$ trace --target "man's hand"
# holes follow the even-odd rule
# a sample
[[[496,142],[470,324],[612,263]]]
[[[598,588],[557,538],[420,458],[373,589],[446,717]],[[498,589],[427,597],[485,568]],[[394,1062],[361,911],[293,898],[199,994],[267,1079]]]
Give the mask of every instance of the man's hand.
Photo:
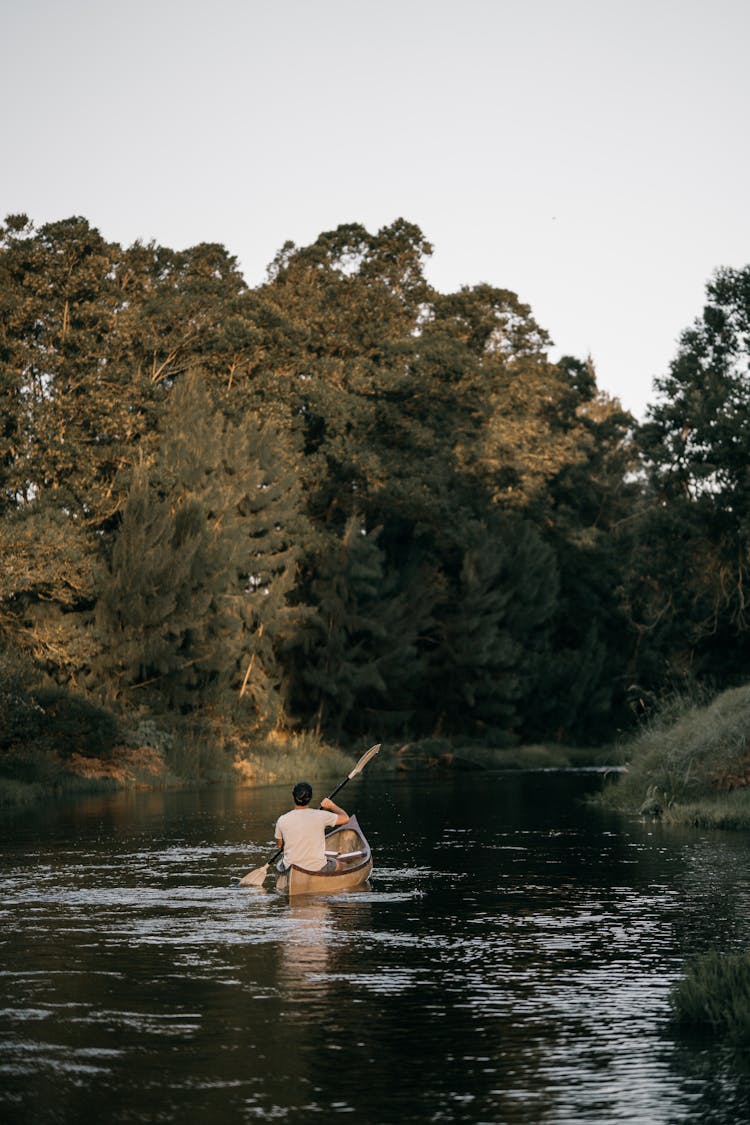
[[[334,813],[337,817],[337,826],[346,823],[349,819],[349,814],[344,810],[333,802],[330,798],[326,797],[321,801],[320,806],[321,809]]]

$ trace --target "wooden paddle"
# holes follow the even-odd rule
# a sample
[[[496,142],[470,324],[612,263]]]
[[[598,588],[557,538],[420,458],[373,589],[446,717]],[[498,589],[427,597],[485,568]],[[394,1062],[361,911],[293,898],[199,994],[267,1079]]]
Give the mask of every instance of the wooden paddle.
[[[275,852],[263,866],[253,870],[239,880],[239,886],[261,886],[267,877],[270,865],[283,853],[283,847]],[[381,744],[375,744],[361,757],[355,766],[339,785],[328,795],[328,799],[332,799],[350,780],[360,773],[372,758],[379,752]]]

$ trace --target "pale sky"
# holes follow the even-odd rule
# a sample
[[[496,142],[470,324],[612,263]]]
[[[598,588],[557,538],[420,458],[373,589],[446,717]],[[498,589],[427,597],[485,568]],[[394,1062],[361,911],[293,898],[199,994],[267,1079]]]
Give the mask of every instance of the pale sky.
[[[680,333],[701,311],[706,281],[718,266],[750,264],[750,65],[750,0],[127,0],[0,0],[3,63],[0,69],[0,216],[25,211],[37,224],[82,214],[109,239],[127,245],[138,239],[181,249],[203,241],[221,241],[238,259],[249,285],[262,281],[268,264],[285,240],[305,244],[341,223],[360,222],[373,231],[401,216],[419,225],[435,250],[427,275],[442,292],[483,282],[514,290],[554,339],[553,359],[564,353],[593,357],[600,386],[640,417],[653,397],[652,379],[666,372]]]

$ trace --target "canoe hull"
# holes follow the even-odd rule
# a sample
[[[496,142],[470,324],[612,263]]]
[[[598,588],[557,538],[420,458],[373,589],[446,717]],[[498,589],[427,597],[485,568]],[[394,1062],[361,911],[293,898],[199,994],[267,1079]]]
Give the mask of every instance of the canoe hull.
[[[340,870],[333,872],[312,872],[293,865],[286,871],[279,874],[276,884],[277,890],[290,896],[302,894],[327,894],[354,889],[366,883],[373,869],[373,863],[371,849],[355,817],[351,817],[347,824],[335,828],[326,838],[326,851],[330,858],[343,857],[339,860]],[[359,853],[354,855],[346,853]]]

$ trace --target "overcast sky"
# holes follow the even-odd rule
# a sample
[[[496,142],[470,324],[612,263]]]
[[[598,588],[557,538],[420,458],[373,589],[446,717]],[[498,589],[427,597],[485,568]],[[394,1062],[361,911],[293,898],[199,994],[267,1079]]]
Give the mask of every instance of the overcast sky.
[[[750,0],[127,0],[0,0],[2,22],[0,211],[25,212],[38,224],[79,214],[120,244],[152,239],[178,250],[202,241],[220,241],[238,258],[248,283],[257,284],[283,242],[309,243],[322,231],[357,220],[373,231],[401,216],[419,225],[435,248],[427,276],[443,292],[484,281],[516,292],[554,339],[553,359],[564,353],[594,357],[600,386],[640,416],[653,397],[652,379],[666,371],[680,333],[701,310],[706,280],[718,266],[750,264],[750,148],[748,144]]]

